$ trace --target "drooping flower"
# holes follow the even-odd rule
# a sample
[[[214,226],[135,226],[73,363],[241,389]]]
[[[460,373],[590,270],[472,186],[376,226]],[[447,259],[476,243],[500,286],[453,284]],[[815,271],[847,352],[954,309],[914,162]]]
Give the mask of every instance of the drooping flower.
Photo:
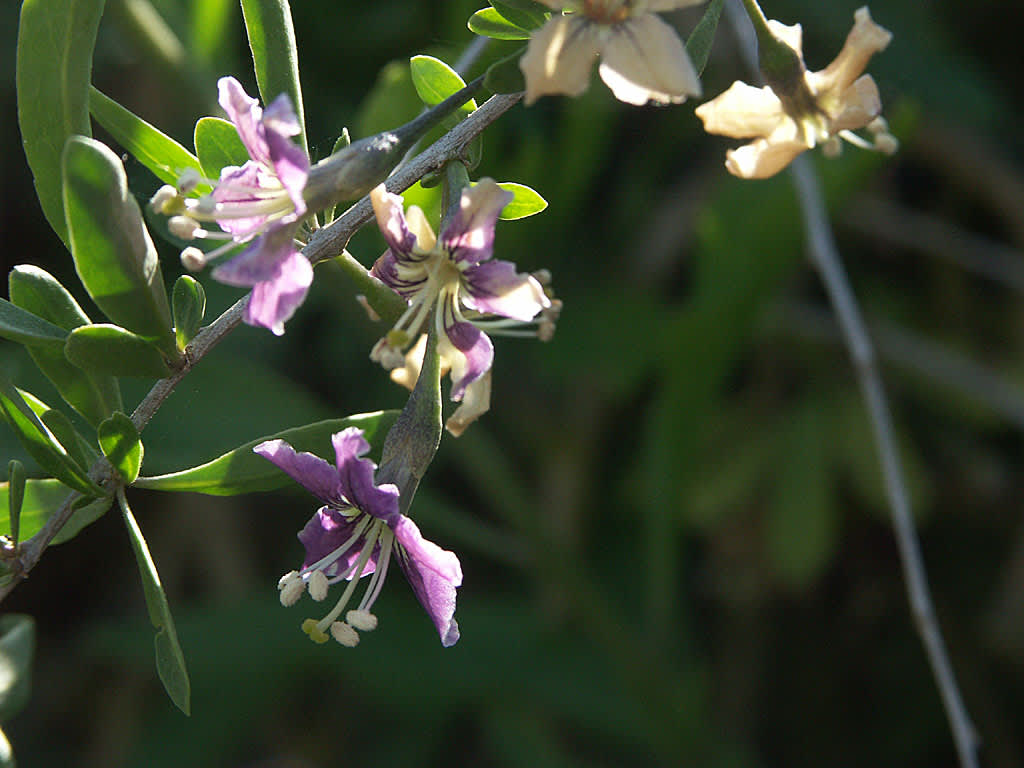
[[[698,75],[675,30],[654,13],[699,4],[705,0],[539,0],[552,9],[566,12],[553,15],[531,38],[519,65],[526,79],[525,103],[529,105],[544,94],[579,95],[588,88],[593,62],[600,56],[599,74],[618,100],[634,105],[680,103],[690,96],[699,96],[701,91]]]
[[[332,584],[348,582],[334,608],[320,620],[306,619],[302,628],[315,642],[325,642],[330,634],[342,645],[353,646],[359,641],[359,632],[375,629],[378,618],[370,611],[381,591],[391,559],[397,560],[416,596],[437,629],[443,646],[449,647],[459,640],[459,627],[454,617],[457,587],[462,583],[461,567],[456,555],[423,538],[415,523],[399,512],[399,491],[395,484],[374,482],[375,463],[362,457],[370,448],[361,430],[352,426],[332,436],[336,457],[335,466],[313,454],[295,451],[287,442],[279,439],[260,443],[253,450],[279,467],[324,503],[298,535],[307,553],[301,569],[287,574],[279,581],[281,603],[290,607],[307,590],[316,602],[325,599]],[[345,611],[360,580],[369,576],[367,588],[356,608]]]
[[[855,22],[840,53],[824,70],[809,73],[804,67],[802,79],[789,85],[796,93],[791,97],[768,86],[757,88],[739,81],[717,97],[698,107],[696,111],[708,132],[738,138],[755,138],[753,142],[727,152],[726,168],[734,175],[745,178],[765,178],[773,175],[790,163],[798,154],[819,144],[832,153],[838,152],[840,137],[860,146],[892,154],[898,145],[881,115],[881,103],[877,86],[871,76],[862,74],[871,56],[887,47],[893,35],[872,20],[866,6],[854,13]],[[767,22],[771,34],[794,51],[802,63],[802,31],[800,25],[787,26],[773,20]],[[852,132],[865,127],[873,136],[873,142],[866,141]]]
[[[408,301],[409,307],[389,333],[376,344],[370,356],[391,370],[407,366],[406,351],[420,336],[431,317],[438,332],[440,356],[450,368],[452,384],[451,399],[459,402],[493,365],[493,345],[485,330],[513,335],[538,335],[538,331],[507,330],[528,323],[553,306],[539,281],[532,275],[517,273],[514,263],[492,259],[496,221],[502,209],[513,197],[488,177],[462,192],[459,208],[437,239],[420,209],[413,205],[405,215],[401,197],[387,192],[382,184],[370,192],[376,218],[389,248],[377,261],[370,272]],[[480,400],[475,390],[472,398]]]
[[[155,210],[173,215],[168,224],[172,233],[185,239],[201,238],[226,241],[223,246],[205,254],[193,246],[182,251],[182,261],[190,268],[199,268],[239,244],[248,244],[242,252],[213,269],[212,277],[224,283],[253,289],[243,318],[248,324],[266,327],[279,336],[284,332],[284,325],[304,299],[313,278],[312,267],[295,246],[294,237],[307,208],[303,195],[311,166],[305,151],[291,140],[301,130],[288,95],[282,94],[263,110],[233,77],[219,79],[219,102],[236,129],[250,157],[244,165],[223,167],[218,182],[201,179],[195,171],[183,173],[177,188],[169,186],[161,188],[151,202]],[[214,185],[212,193],[196,198],[185,197],[199,182]],[[223,232],[212,232],[202,228],[205,222],[215,222]]]

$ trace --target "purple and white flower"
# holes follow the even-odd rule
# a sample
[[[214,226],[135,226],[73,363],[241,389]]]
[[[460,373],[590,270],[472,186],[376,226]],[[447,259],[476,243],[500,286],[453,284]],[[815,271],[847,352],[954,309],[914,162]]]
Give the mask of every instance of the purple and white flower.
[[[463,189],[459,207],[437,239],[420,208],[413,206],[405,214],[401,196],[388,193],[382,184],[370,193],[376,219],[389,248],[376,262],[370,272],[408,301],[409,307],[385,338],[380,339],[370,356],[391,370],[407,365],[406,350],[424,333],[427,321],[436,323],[440,354],[451,370],[451,399],[459,402],[475,383],[482,383],[493,362],[493,345],[485,330],[521,336],[522,332],[506,330],[531,321],[553,305],[536,277],[517,272],[514,263],[492,259],[496,223],[501,211],[513,196],[487,177],[470,188]]]
[[[200,238],[226,240],[223,246],[205,254],[193,246],[182,251],[182,261],[190,268],[200,268],[239,244],[248,244],[242,252],[213,269],[212,277],[224,283],[253,289],[244,316],[245,323],[268,328],[277,335],[284,333],[284,325],[304,299],[313,278],[312,267],[296,248],[294,237],[307,208],[303,196],[311,165],[305,151],[291,140],[302,131],[287,94],[282,94],[263,110],[256,99],[249,97],[236,79],[227,76],[218,81],[219,102],[236,129],[250,157],[244,165],[224,167],[217,182],[202,179],[194,172],[184,173],[177,188],[166,186],[159,190],[151,203],[157,211],[175,215],[168,222],[171,232],[186,239]],[[182,196],[203,181],[215,186],[212,193],[196,198]],[[207,231],[201,224],[214,221],[222,232]]]
[[[382,588],[391,559],[397,560],[416,596],[437,629],[443,646],[448,647],[459,641],[459,627],[454,617],[457,587],[462,583],[462,570],[456,555],[423,538],[415,523],[399,511],[399,489],[392,483],[375,484],[375,463],[362,457],[370,447],[359,428],[351,427],[331,436],[337,459],[334,466],[314,454],[296,451],[285,441],[278,439],[264,442],[254,447],[254,452],[271,461],[324,503],[297,536],[307,551],[301,570],[288,573],[279,582],[281,602],[290,607],[307,589],[314,600],[324,600],[331,585],[344,581],[348,584],[333,609],[321,620],[307,619],[302,628],[315,642],[326,642],[328,633],[344,646],[357,645],[360,631],[374,630],[378,619],[370,611]],[[360,580],[368,575],[369,581],[363,597],[355,608],[345,611]]]

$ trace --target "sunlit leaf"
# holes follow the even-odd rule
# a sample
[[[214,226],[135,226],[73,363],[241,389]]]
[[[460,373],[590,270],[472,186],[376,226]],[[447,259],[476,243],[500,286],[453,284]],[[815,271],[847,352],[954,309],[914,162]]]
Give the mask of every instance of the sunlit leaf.
[[[4,299],[0,299],[0,336],[14,342],[28,346],[62,347],[67,332],[28,311],[21,308]]]
[[[172,371],[161,352],[144,338],[116,325],[108,324],[94,324],[77,328],[69,334],[65,346],[65,354],[68,359],[84,371],[101,375],[165,378],[171,375]]]
[[[65,502],[72,490],[57,480],[49,479],[28,479],[25,484],[20,523],[21,527],[21,540],[27,540],[39,532],[51,516]],[[94,500],[79,499],[70,518],[51,542],[51,545],[66,542],[105,513],[112,503],[112,497],[105,496]],[[0,488],[0,533],[12,534],[8,512],[10,489],[9,483],[1,483]]]
[[[531,35],[530,31],[514,23],[493,7],[479,10],[472,15],[467,24],[469,30],[478,35],[495,39],[506,40],[527,40]]]
[[[498,186],[505,190],[513,193],[514,197],[502,210],[500,218],[504,220],[515,220],[525,218],[541,212],[547,208],[548,203],[541,195],[529,186],[513,182],[499,182]]]
[[[241,140],[234,125],[228,121],[214,117],[203,117],[196,123],[194,135],[195,147],[204,175],[212,179],[219,179],[222,168],[229,166],[243,166],[249,159],[248,152]]]
[[[206,296],[202,284],[188,275],[182,275],[177,280],[172,291],[172,306],[176,339],[178,348],[182,351],[194,337],[200,327],[205,314]]]
[[[410,58],[410,70],[413,84],[418,94],[426,105],[434,106],[463,88],[466,84],[462,77],[442,60],[429,56],[419,55]],[[477,108],[475,100],[471,99],[458,108],[460,113],[470,114]]]
[[[138,431],[130,418],[122,413],[116,413],[99,425],[98,432],[98,441],[104,455],[126,484],[132,484],[138,476],[143,457],[143,448]]]

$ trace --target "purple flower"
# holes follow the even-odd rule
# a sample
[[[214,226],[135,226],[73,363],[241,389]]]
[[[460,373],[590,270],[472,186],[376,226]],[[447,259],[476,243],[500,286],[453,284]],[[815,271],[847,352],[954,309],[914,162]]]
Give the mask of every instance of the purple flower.
[[[159,190],[151,203],[156,210],[175,215],[168,221],[171,232],[186,239],[198,238],[226,240],[225,244],[207,254],[192,246],[182,251],[182,260],[190,268],[199,268],[241,243],[248,246],[240,253],[213,270],[212,277],[227,284],[253,288],[244,316],[245,323],[268,328],[280,336],[284,331],[284,325],[304,299],[313,278],[312,268],[295,246],[294,237],[307,208],[302,195],[309,175],[310,162],[304,150],[291,140],[302,131],[287,94],[280,95],[264,111],[233,77],[219,79],[219,103],[234,125],[250,158],[244,165],[224,167],[211,193],[198,198],[181,197],[202,181],[194,172],[183,174],[178,189],[168,186]],[[201,227],[204,222],[215,222],[223,232],[210,232]]]
[[[399,490],[393,483],[374,484],[375,463],[362,457],[370,447],[359,428],[350,427],[332,436],[336,457],[336,466],[310,453],[296,451],[282,439],[267,441],[255,446],[253,451],[274,463],[324,503],[298,535],[307,553],[301,569],[285,575],[279,583],[282,604],[293,605],[307,588],[315,601],[325,599],[329,585],[347,580],[347,586],[334,608],[321,620],[308,619],[302,626],[315,642],[325,642],[329,633],[342,645],[353,646],[359,641],[358,630],[370,631],[378,624],[370,609],[380,593],[391,558],[396,559],[416,596],[438,630],[443,645],[448,648],[459,640],[458,624],[455,620],[456,590],[462,583],[461,567],[456,555],[423,538],[415,523],[399,512]],[[370,576],[366,592],[356,608],[344,613],[361,577]]]
[[[389,247],[372,267],[372,274],[409,301],[409,307],[390,332],[375,347],[370,357],[393,369],[406,365],[405,351],[418,338],[431,315],[439,333],[439,352],[451,368],[452,400],[461,401],[468,387],[481,380],[493,363],[493,345],[485,330],[495,331],[529,322],[552,305],[536,277],[517,272],[514,263],[492,259],[496,223],[502,209],[513,197],[487,177],[474,186],[463,190],[458,210],[436,239],[421,210],[413,205],[405,215],[401,197],[387,192],[382,184],[370,194],[379,227]]]

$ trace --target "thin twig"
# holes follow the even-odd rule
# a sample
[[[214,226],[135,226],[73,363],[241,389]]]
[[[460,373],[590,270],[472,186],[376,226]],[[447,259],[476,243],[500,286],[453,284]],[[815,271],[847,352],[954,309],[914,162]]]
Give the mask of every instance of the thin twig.
[[[924,565],[910,510],[910,502],[896,445],[891,418],[873,347],[840,259],[817,178],[807,156],[803,154],[792,163],[791,171],[805,228],[809,255],[823,282],[854,364],[859,386],[865,399],[877,447],[912,615],[923,642],[949,721],[961,765],[965,768],[977,768],[976,734],[963,703],[933,608]],[[759,77],[753,31],[736,0],[728,5],[730,20],[741,43],[740,50],[752,72]]]
[[[386,183],[391,192],[401,192],[429,172],[441,170],[447,162],[459,157],[464,150],[465,145],[519,101],[522,94],[495,95],[445,135],[389,178]],[[202,358],[241,322],[244,310],[249,298],[247,294],[230,307],[213,322],[198,333],[186,350],[186,365],[172,376],[158,381],[136,408],[131,417],[140,433],[179,383]],[[373,218],[373,210],[368,197],[364,197],[330,225],[315,232],[303,252],[313,263],[342,254],[345,246],[355,232]],[[46,548],[73,513],[73,505],[81,494],[72,493],[54,513],[40,531],[22,545],[16,560],[10,562],[11,580],[0,588],[0,603],[37,563]],[[110,471],[106,459],[102,459],[90,469],[90,477]],[[366,281],[374,279],[367,274]],[[357,283],[357,289],[366,287]]]

